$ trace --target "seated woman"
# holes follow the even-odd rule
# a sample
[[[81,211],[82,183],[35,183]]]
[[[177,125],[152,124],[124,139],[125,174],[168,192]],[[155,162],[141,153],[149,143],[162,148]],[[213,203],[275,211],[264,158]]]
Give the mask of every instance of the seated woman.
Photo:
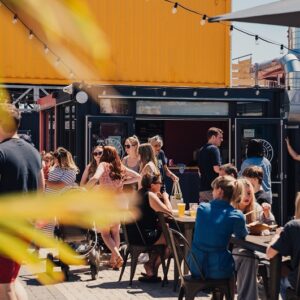
[[[235,267],[237,272],[237,285],[238,299],[245,300],[254,300],[258,299],[257,273],[258,267],[258,257],[254,252],[238,247],[236,247],[232,250],[235,263]],[[245,178],[237,179],[243,186],[243,192],[240,198],[238,198],[231,204],[236,208],[243,212],[246,217],[246,223],[249,224],[255,221],[268,224],[274,224],[275,220],[274,216],[271,212],[271,205],[268,203],[262,203],[261,207],[255,200],[254,190],[252,184]]]
[[[191,250],[195,257],[199,266],[202,270],[204,277],[212,279],[220,279],[231,278],[234,273],[234,263],[232,255],[228,248],[229,241],[233,233],[237,238],[244,239],[248,233],[244,216],[242,212],[232,207],[230,203],[236,199],[242,192],[242,184],[230,176],[219,176],[212,182],[213,194],[213,200],[208,203],[201,203],[198,207],[193,241]],[[189,257],[189,263],[191,272],[193,276],[200,277],[199,270],[194,261]]]
[[[283,300],[287,299],[286,298],[286,289],[288,288],[295,289],[297,282],[298,269],[300,256],[300,193],[298,193],[296,198],[295,205],[295,219],[288,222],[284,227],[279,236],[279,232],[275,235],[270,244],[267,250],[267,257],[271,259],[272,258],[279,253],[284,256],[291,256],[290,268],[289,273],[287,277],[283,277],[281,281],[281,296]]]
[[[162,183],[160,175],[145,174],[142,179],[141,183],[142,187],[139,191],[141,202],[139,203],[139,207],[141,214],[139,220],[136,221],[140,232],[137,232],[137,226],[129,226],[129,239],[131,243],[144,245],[144,241],[146,245],[157,245],[161,244],[165,246],[166,242],[159,225],[159,221],[156,212],[164,212],[170,214],[172,213],[172,208],[169,200],[162,197],[161,198],[160,189]],[[143,277],[138,278],[141,281],[155,282],[159,280],[157,276],[158,269],[161,262],[158,253],[150,253],[150,257],[148,262],[144,264],[146,272]]]

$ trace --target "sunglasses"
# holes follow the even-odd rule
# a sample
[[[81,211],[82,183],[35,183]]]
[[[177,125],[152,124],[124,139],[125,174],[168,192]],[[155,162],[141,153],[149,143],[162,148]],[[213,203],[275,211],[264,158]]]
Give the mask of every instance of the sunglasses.
[[[104,153],[101,151],[99,152],[93,152],[93,156],[100,156]]]
[[[126,144],[123,146],[127,149],[131,148],[131,145],[130,144]]]
[[[159,181],[157,182],[153,182],[153,184],[158,184],[162,185],[163,183]]]

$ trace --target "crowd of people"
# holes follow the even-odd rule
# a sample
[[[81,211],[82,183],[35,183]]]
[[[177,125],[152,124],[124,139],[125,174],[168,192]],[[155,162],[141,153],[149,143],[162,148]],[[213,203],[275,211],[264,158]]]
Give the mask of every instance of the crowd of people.
[[[207,143],[199,151],[197,158],[200,175],[201,187],[192,245],[192,251],[205,276],[209,278],[229,278],[237,271],[237,283],[238,299],[248,300],[257,299],[257,255],[249,250],[235,247],[232,252],[228,250],[228,243],[233,234],[238,238],[244,239],[249,232],[247,225],[257,221],[269,224],[276,223],[272,211],[272,198],[270,180],[271,164],[264,156],[262,143],[255,139],[249,141],[246,159],[242,165],[239,173],[233,164],[222,164],[219,148],[223,140],[223,133],[221,129],[213,127],[208,130]],[[179,179],[168,167],[166,155],[162,149],[163,139],[157,135],[149,138],[148,143],[140,144],[138,137],[134,136],[128,137],[124,144],[126,155],[122,160],[114,147],[107,145],[96,145],[91,154],[91,160],[83,171],[79,185],[84,188],[100,190],[104,188],[119,193],[137,193],[141,200],[138,205],[141,213],[137,221],[139,233],[133,236],[135,243],[158,244],[166,245],[166,240],[161,230],[156,212],[172,213],[172,208],[165,184],[165,176],[169,177],[176,183]],[[42,158],[33,146],[18,137],[17,132],[20,121],[20,114],[13,105],[6,105],[0,109],[14,121],[0,120],[0,194],[19,191],[24,192],[40,189],[49,194],[58,194],[71,187],[78,185],[76,180],[80,172],[74,161],[71,153],[63,147],[58,147],[54,152],[42,153]],[[284,279],[282,288],[295,287],[295,278],[300,255],[300,200],[297,196],[295,220],[288,222],[280,234],[275,237],[266,255],[271,258],[279,252],[285,255],[290,255],[292,260],[290,276]],[[16,280],[20,266],[6,257],[0,257],[0,299],[24,299],[24,292]],[[100,228],[101,237],[112,254],[107,267],[117,270],[123,265],[123,259],[119,251],[120,243],[120,224],[112,224],[106,228]],[[144,266],[145,271],[139,280],[147,282],[157,282],[159,278],[157,274],[161,258],[153,252]],[[193,276],[199,276],[198,270],[191,260],[190,267]],[[290,153],[295,154],[287,141]],[[166,248],[166,258],[169,253]],[[25,158],[20,161],[19,157]]]

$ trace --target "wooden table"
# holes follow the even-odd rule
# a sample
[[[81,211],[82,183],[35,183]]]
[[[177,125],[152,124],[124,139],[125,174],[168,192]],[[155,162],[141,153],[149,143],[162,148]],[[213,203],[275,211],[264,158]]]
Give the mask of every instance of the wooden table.
[[[243,248],[264,253],[266,253],[267,248],[273,236],[258,236],[248,235],[245,240],[242,240],[232,237],[230,241],[232,244],[237,245]],[[278,253],[274,258],[270,260],[270,298],[268,299],[274,300],[278,300],[279,298],[280,283],[281,271],[281,265],[282,257]]]

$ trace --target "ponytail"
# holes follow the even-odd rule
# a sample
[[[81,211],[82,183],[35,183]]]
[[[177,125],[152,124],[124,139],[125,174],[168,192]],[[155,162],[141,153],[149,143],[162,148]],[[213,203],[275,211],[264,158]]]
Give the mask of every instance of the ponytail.
[[[223,200],[227,200],[230,204],[232,201],[239,201],[237,200],[241,195],[243,190],[243,186],[241,183],[237,182],[237,180],[231,176],[226,175],[224,176],[220,176],[215,179],[212,183],[212,188],[220,188],[223,192]]]

